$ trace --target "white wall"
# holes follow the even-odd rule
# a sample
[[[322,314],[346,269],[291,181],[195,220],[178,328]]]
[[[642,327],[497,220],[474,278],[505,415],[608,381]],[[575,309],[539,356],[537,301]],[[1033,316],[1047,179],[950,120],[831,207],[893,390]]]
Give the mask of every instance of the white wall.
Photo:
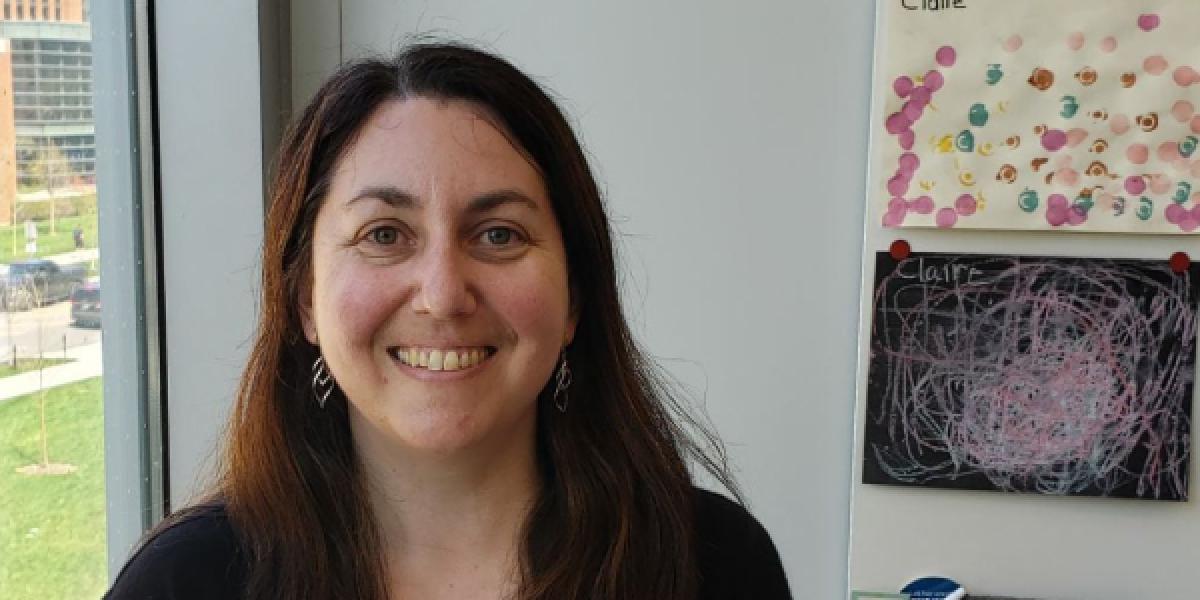
[[[391,51],[412,32],[432,32],[479,43],[502,53],[560,95],[590,153],[619,231],[628,306],[640,339],[685,383],[706,394],[708,409],[730,452],[752,506],[780,547],[797,599],[845,597],[852,419],[868,108],[873,10],[868,2],[636,2],[631,0],[584,3],[526,0],[521,2],[344,0],[340,14],[329,2],[293,3],[293,64],[297,109],[334,62],[305,44],[300,30],[349,57]]]
[[[230,406],[236,383],[247,356],[256,315],[257,265],[263,230],[263,189],[258,22],[256,3],[231,0],[200,2],[156,2],[160,186],[165,307],[166,375],[170,498],[176,508],[194,495],[212,462],[214,446]]]

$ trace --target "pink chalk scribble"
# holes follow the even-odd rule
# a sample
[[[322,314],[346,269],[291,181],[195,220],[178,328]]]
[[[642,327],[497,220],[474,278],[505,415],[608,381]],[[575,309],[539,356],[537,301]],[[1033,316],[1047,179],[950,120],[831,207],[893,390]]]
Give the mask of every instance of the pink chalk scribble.
[[[900,262],[879,252],[869,375],[864,482],[1044,493],[1182,500],[1187,498],[1191,402],[1195,364],[1200,266],[1176,275],[1165,261],[1046,258],[929,254],[915,253]]]

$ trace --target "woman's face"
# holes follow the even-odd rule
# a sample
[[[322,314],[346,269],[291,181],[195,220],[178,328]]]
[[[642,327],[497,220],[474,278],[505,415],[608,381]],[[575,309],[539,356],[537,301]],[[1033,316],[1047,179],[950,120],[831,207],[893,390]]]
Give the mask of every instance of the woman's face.
[[[539,173],[478,106],[463,102],[416,98],[390,101],[377,109],[335,169],[329,192],[318,213],[313,236],[312,278],[301,307],[306,338],[319,346],[337,382],[349,400],[356,439],[364,435],[417,450],[446,452],[481,444],[502,444],[534,433],[536,396],[552,375],[562,348],[572,339],[576,322],[568,295],[566,259],[561,234]]]

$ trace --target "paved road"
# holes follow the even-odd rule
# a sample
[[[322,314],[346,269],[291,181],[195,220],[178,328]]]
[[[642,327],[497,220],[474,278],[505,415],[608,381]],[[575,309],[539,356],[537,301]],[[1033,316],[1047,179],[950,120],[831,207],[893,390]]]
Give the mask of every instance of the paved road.
[[[18,357],[35,357],[40,354],[47,357],[72,359],[68,363],[36,371],[0,378],[0,402],[44,388],[49,388],[101,375],[103,371],[102,360],[101,331],[97,328],[77,328],[70,325],[70,301],[64,301],[26,311],[0,312],[0,361],[10,360],[15,349]],[[61,264],[82,264],[97,258],[96,248],[47,257]],[[0,264],[0,272],[7,271],[7,265]]]
[[[65,301],[30,310],[8,312],[0,310],[0,361],[10,359],[15,345],[19,357],[36,357],[40,350],[47,353],[100,342],[100,330],[70,327],[70,303]],[[47,257],[61,264],[81,264],[96,259],[97,251],[93,248]],[[6,270],[8,265],[0,265],[0,270]]]
[[[10,358],[15,345],[19,357],[36,357],[40,351],[47,353],[95,343],[100,342],[100,330],[96,328],[78,328],[70,325],[70,302],[66,301],[30,310],[9,312],[0,311],[0,361]]]

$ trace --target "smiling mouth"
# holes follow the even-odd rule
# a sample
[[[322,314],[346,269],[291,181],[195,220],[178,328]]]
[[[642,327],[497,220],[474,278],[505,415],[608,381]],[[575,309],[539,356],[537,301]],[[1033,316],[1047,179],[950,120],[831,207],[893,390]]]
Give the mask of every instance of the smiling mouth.
[[[457,371],[472,368],[482,363],[495,354],[497,348],[490,346],[443,348],[397,347],[389,348],[388,353],[396,360],[410,367],[432,371]]]

